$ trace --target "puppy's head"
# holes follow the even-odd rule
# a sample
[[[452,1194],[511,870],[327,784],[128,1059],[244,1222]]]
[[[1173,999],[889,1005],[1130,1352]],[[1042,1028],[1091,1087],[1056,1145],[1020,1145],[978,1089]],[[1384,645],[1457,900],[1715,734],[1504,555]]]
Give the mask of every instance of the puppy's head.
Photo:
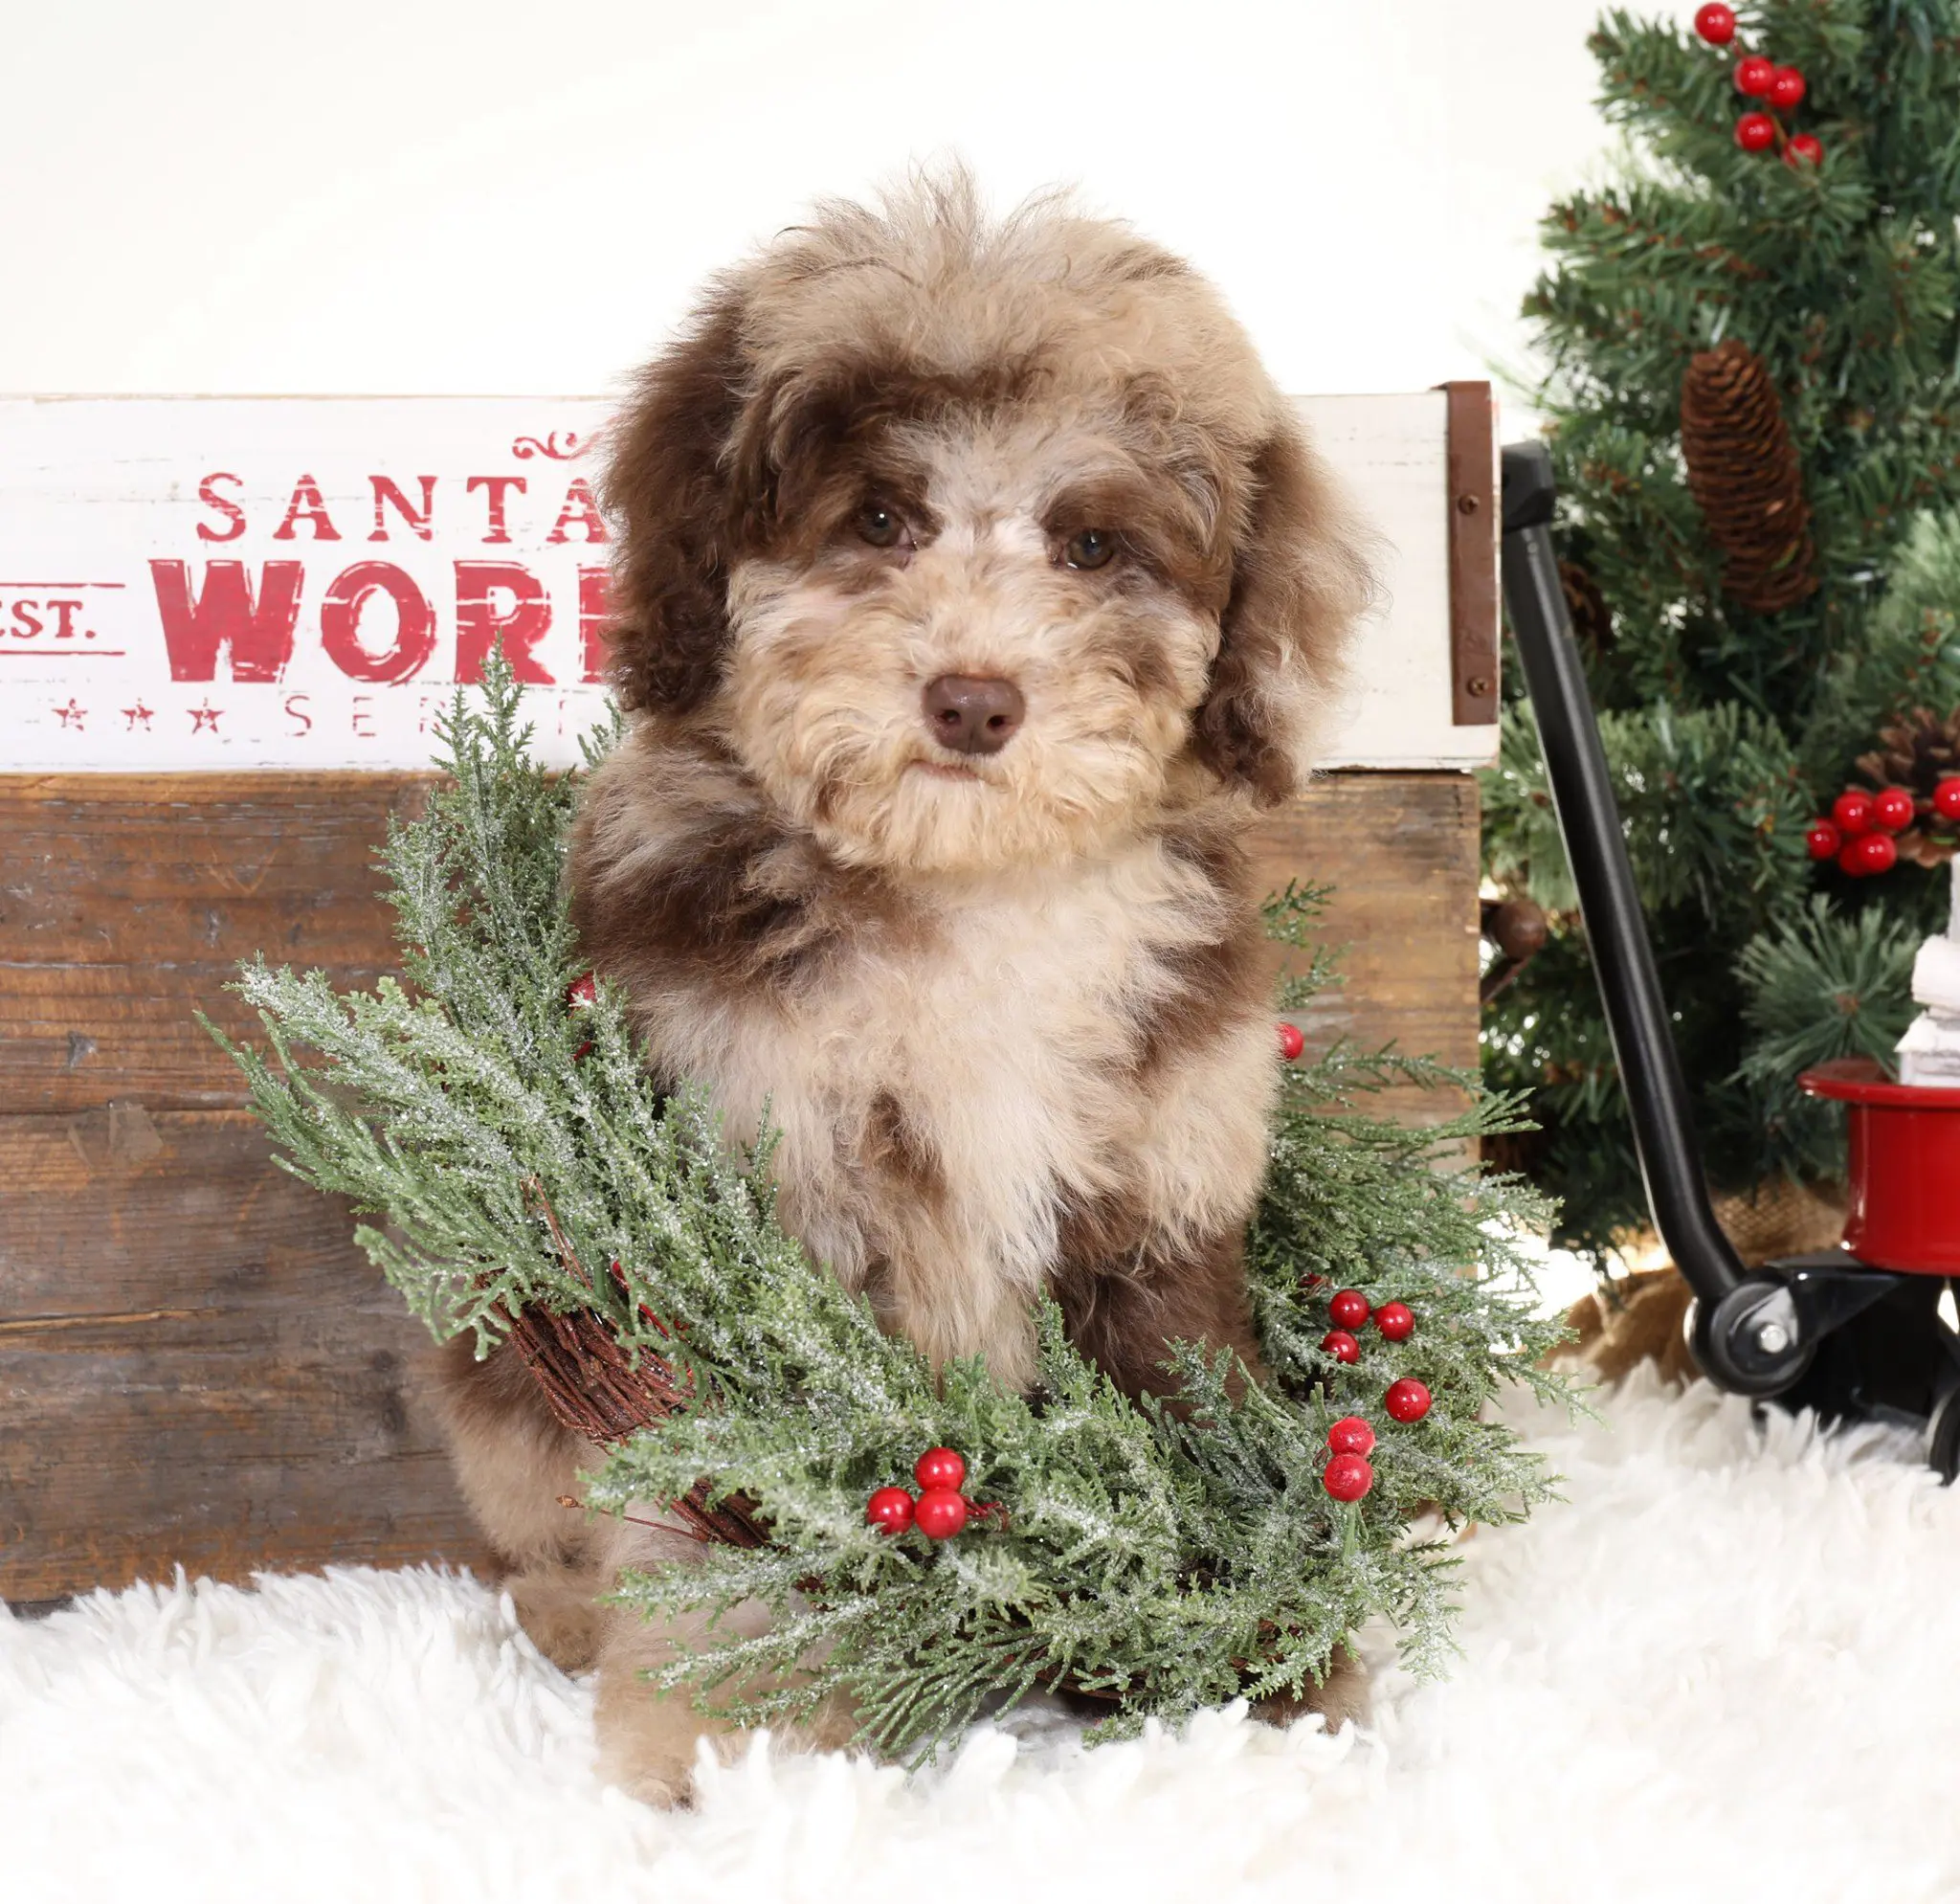
[[[627,707],[706,728],[791,816],[846,862],[922,872],[996,868],[1094,850],[1205,787],[1240,788],[1263,802],[1285,797],[1304,773],[1348,624],[1368,593],[1366,567],[1326,479],[1244,336],[1213,291],[1178,260],[1127,232],[1048,201],[993,223],[958,178],[915,188],[874,210],[834,205],[718,283],[683,336],[647,370],[613,441],[607,497],[623,527],[613,580],[615,678]]]

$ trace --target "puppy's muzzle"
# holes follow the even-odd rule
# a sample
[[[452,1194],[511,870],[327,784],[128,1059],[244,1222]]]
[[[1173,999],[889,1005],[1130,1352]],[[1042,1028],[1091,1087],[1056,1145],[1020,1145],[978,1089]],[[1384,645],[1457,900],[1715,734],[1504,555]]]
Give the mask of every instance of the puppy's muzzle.
[[[1018,730],[1025,714],[1025,701],[1016,684],[1005,679],[946,675],[927,683],[922,697],[927,727],[941,746],[966,754],[992,754],[1001,750]]]

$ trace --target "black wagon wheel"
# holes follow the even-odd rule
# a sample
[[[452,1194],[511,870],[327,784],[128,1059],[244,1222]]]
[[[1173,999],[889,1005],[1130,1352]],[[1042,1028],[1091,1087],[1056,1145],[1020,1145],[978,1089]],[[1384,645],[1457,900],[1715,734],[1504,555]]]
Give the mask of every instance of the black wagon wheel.
[[[1960,1473],[1960,1380],[1947,1383],[1928,1419],[1926,1434],[1925,1455],[1927,1465],[1937,1472],[1944,1485],[1950,1485]]]

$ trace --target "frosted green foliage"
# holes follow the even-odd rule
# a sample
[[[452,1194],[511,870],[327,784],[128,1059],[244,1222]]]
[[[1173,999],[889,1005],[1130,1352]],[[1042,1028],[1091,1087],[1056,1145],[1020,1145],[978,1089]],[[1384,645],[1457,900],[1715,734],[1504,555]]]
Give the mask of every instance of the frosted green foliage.
[[[1039,1383],[1030,1396],[1002,1392],[977,1361],[934,1369],[804,1254],[777,1221],[763,1152],[731,1147],[698,1092],[663,1098],[639,1065],[615,990],[570,1011],[565,994],[581,968],[563,896],[563,836],[577,791],[528,762],[509,675],[493,666],[480,711],[458,703],[445,728],[454,776],[421,818],[390,830],[384,864],[400,922],[406,984],[336,995],[322,976],[250,965],[239,985],[264,1022],[268,1050],[232,1048],[288,1170],[371,1216],[359,1240],[438,1337],[471,1330],[487,1349],[525,1305],[600,1311],[621,1341],[673,1368],[690,1405],[612,1449],[588,1489],[592,1508],[646,1515],[706,1479],[716,1498],[744,1494],[771,1534],[765,1548],[703,1547],[698,1564],[626,1580],[622,1594],[648,1613],[707,1616],[707,1637],[658,1675],[746,1722],[791,1719],[832,1691],[849,1694],[869,1742],[890,1751],[930,1748],[994,1698],[1061,1682],[1109,1696],[1104,1733],[1304,1684],[1363,1621],[1386,1614],[1425,1670],[1446,1657],[1452,1561],[1442,1529],[1518,1517],[1548,1491],[1543,1466],[1482,1412],[1504,1381],[1561,1392],[1538,1365],[1560,1333],[1536,1318],[1508,1235],[1547,1215],[1530,1192],[1453,1161],[1479,1131],[1507,1125],[1513,1107],[1474,1095],[1454,1121],[1414,1131],[1359,1109],[1382,1082],[1447,1077],[1420,1062],[1344,1051],[1291,1071],[1248,1256],[1268,1381],[1181,1348],[1175,1403],[1132,1402],[1074,1352],[1052,1303],[1039,1308]],[[865,1524],[866,1498],[942,1443],[967,1458],[966,1494],[987,1510],[955,1540],[886,1535]],[[1368,1330],[1361,1363],[1346,1368],[1319,1351],[1328,1292],[1345,1282],[1416,1310],[1414,1339],[1393,1346]],[[1373,1491],[1352,1508],[1334,1504],[1320,1483],[1329,1422],[1364,1413],[1379,1434]],[[1391,1378],[1423,1378],[1437,1399],[1426,1421],[1399,1426],[1380,1405]],[[1303,946],[1315,896],[1293,891],[1273,907],[1280,934]],[[1297,1008],[1331,976],[1321,954],[1288,987]],[[774,1616],[760,1638],[721,1617],[753,1602]]]
[[[1742,1191],[1767,1176],[1840,1167],[1745,1004],[1744,949],[1822,895],[1842,926],[1872,907],[1896,918],[1924,916],[1928,877],[1915,865],[1865,882],[1804,862],[1801,825],[1844,787],[1888,718],[1908,707],[1960,708],[1953,512],[1960,488],[1960,0],[1771,0],[1743,8],[1735,45],[1707,47],[1685,23],[1607,11],[1592,36],[1604,111],[1624,137],[1614,175],[1552,207],[1542,227],[1548,265],[1526,301],[1546,375],[1534,393],[1558,472],[1560,553],[1587,571],[1611,610],[1612,632],[1584,657],[1715,1187]],[[1640,1181],[1529,721],[1512,679],[1499,767],[1487,777],[1487,863],[1494,878],[1554,907],[1552,946],[1498,997],[1487,1019],[1485,1078],[1495,1088],[1526,1090],[1542,1133],[1520,1152],[1536,1181],[1562,1198],[1562,1240],[1595,1247],[1644,1215]],[[1733,337],[1762,356],[1780,394],[1812,512],[1816,592],[1784,613],[1755,614],[1722,592],[1722,560],[1687,486],[1680,444],[1680,390],[1693,353]],[[1821,168],[1739,149],[1733,65],[1746,51],[1802,70],[1809,93],[1786,125],[1822,140]]]

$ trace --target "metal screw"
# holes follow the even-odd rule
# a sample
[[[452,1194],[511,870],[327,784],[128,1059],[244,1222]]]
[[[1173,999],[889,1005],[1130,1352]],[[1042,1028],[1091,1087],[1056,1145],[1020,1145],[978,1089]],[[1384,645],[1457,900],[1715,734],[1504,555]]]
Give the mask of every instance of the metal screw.
[[[1492,683],[1488,678],[1480,676],[1470,678],[1466,683],[1466,690],[1472,698],[1484,698],[1492,692]]]
[[[1467,493],[1458,496],[1456,506],[1459,512],[1468,515],[1475,514],[1479,507],[1479,500],[1474,494]]]
[[[1792,1339],[1788,1330],[1779,1322],[1772,1320],[1761,1324],[1755,1333],[1756,1346],[1765,1354],[1771,1355],[1779,1355],[1791,1347]]]

